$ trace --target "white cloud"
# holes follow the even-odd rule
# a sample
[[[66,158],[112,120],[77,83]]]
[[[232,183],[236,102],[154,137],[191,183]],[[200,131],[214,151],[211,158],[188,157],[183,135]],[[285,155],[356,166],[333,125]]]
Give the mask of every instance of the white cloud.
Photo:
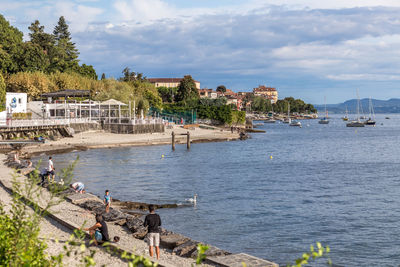
[[[347,74],[331,75],[327,75],[326,78],[334,80],[345,81],[349,81],[353,80],[357,81],[361,80],[372,81],[400,81],[400,73],[399,75],[395,75],[375,74],[363,73],[361,74]]]
[[[38,18],[50,33],[57,21],[59,16],[64,15],[69,23],[73,38],[81,53],[80,57],[83,63],[93,64],[98,71],[117,76],[124,67],[128,66],[149,76],[180,76],[190,73],[202,81],[203,86],[213,87],[222,80],[227,81],[227,85],[243,90],[243,86],[251,88],[266,80],[272,86],[285,86],[286,81],[298,81],[302,84],[313,83],[316,78],[323,84],[363,80],[371,84],[375,81],[398,81],[400,66],[400,9],[392,7],[364,7],[368,6],[400,6],[400,1],[345,0],[331,1],[295,0],[254,0],[241,4],[212,8],[178,7],[165,0],[118,0],[112,3],[107,2],[109,6],[91,4],[90,0],[76,0],[71,2],[63,1],[47,1],[39,8],[26,8],[16,9],[30,21]],[[22,18],[8,12],[8,17]]]

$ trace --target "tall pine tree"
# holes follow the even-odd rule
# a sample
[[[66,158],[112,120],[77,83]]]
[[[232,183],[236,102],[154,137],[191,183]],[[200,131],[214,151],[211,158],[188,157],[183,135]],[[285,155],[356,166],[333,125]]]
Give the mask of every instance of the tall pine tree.
[[[39,45],[42,49],[44,54],[48,54],[50,50],[54,47],[55,43],[53,35],[44,32],[44,26],[41,26],[39,21],[35,20],[28,29],[31,30],[29,34],[31,43]]]
[[[53,33],[54,38],[56,42],[56,48],[52,56],[52,69],[58,70],[62,72],[71,69],[75,69],[79,68],[78,61],[78,57],[79,53],[74,44],[71,40],[71,35],[68,29],[68,26],[63,15],[59,19],[58,23],[55,27]]]

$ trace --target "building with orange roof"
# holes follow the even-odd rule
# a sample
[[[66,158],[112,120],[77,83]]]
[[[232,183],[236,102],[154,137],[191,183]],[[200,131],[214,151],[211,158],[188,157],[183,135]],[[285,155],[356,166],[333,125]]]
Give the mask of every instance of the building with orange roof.
[[[267,87],[263,85],[261,85],[258,87],[253,89],[253,92],[255,96],[260,96],[265,98],[271,100],[271,103],[276,103],[278,99],[278,92],[276,89],[276,88],[271,87]]]

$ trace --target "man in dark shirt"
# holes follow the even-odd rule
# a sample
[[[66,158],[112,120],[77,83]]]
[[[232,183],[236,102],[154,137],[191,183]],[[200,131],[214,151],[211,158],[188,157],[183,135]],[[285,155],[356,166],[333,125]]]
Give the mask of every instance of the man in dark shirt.
[[[83,228],[83,230],[88,231],[93,239],[94,239],[94,242],[97,246],[98,242],[102,242],[101,243],[109,241],[109,237],[107,224],[105,222],[101,214],[97,214],[96,217],[96,222],[92,227],[88,228]]]
[[[155,209],[154,205],[149,205],[149,210],[150,214],[149,214],[145,217],[144,226],[144,227],[148,227],[148,236],[147,236],[149,240],[149,252],[151,257],[153,257],[153,245],[154,247],[155,245],[156,249],[157,260],[159,260],[159,254],[160,232],[161,220],[159,215],[155,213]]]

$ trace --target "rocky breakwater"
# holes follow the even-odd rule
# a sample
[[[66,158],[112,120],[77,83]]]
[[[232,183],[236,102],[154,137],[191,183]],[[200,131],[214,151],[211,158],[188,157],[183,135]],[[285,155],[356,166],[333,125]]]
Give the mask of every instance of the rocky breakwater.
[[[95,214],[102,214],[106,222],[114,223],[123,227],[136,238],[143,239],[147,236],[147,228],[143,227],[145,212],[150,204],[149,203],[133,202],[129,202],[114,200],[112,205],[118,207],[118,208],[111,207],[109,212],[105,214],[105,208],[103,203],[98,197],[88,193],[84,194],[77,194],[72,191],[67,192],[66,199],[74,204],[90,211]],[[160,246],[163,248],[170,249],[173,254],[184,257],[197,258],[197,246],[200,242],[192,239],[181,234],[170,231],[162,227],[160,237]],[[207,256],[221,256],[228,255],[231,253],[210,245],[206,253]],[[177,204],[153,204],[158,208],[177,208]],[[127,212],[120,211],[121,209],[129,211]]]

